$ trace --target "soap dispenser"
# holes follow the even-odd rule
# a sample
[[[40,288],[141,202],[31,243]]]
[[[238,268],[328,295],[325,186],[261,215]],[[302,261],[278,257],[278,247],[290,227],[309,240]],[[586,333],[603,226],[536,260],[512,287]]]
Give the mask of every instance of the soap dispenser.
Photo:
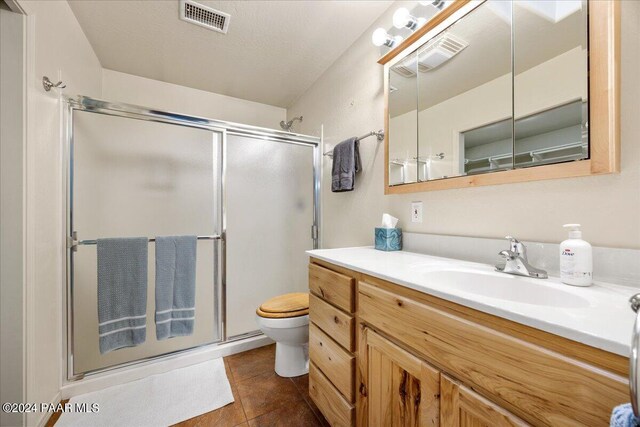
[[[593,270],[592,263],[592,246],[587,242],[582,239],[582,233],[580,230],[580,224],[566,224],[562,226],[569,231],[569,238],[561,243],[559,248],[560,260],[560,271],[561,281],[566,284],[576,286],[590,286],[592,283],[592,274]]]

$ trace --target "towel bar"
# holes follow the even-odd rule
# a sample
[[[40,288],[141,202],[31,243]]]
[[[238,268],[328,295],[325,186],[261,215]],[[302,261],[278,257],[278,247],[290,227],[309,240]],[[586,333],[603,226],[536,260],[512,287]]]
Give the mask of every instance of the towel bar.
[[[357,141],[360,141],[371,136],[376,136],[377,141],[383,141],[384,139],[384,130],[380,130],[378,131],[372,131],[367,134],[364,135],[357,138]],[[331,158],[333,157],[333,150],[330,150],[323,153],[323,156],[327,156]]]
[[[77,251],[77,245],[96,245],[98,241],[94,239],[92,240],[77,240],[77,234],[78,233],[74,232],[72,237],[67,237],[67,248],[74,250],[72,251]],[[222,238],[220,235],[204,235],[200,236],[197,236],[197,240],[218,240]],[[154,238],[149,238],[148,241],[150,242],[154,242],[157,240]]]

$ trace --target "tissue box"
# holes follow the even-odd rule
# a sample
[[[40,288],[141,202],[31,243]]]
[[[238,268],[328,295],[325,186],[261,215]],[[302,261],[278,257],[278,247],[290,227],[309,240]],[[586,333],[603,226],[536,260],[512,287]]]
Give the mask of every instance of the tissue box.
[[[377,227],[375,230],[375,249],[379,250],[388,251],[394,251],[402,249],[402,228],[381,228]]]

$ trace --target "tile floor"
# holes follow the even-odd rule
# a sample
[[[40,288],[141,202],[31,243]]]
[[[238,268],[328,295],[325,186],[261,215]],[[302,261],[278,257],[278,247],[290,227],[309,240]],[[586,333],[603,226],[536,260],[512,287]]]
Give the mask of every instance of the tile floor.
[[[224,407],[177,424],[178,427],[206,427],[210,426],[223,427],[245,426],[256,427],[266,426],[295,427],[312,427],[329,425],[320,412],[310,399],[308,392],[308,375],[292,378],[281,378],[274,373],[275,345],[271,345],[224,358],[228,378],[236,401]],[[60,415],[54,414],[46,425],[53,426]]]

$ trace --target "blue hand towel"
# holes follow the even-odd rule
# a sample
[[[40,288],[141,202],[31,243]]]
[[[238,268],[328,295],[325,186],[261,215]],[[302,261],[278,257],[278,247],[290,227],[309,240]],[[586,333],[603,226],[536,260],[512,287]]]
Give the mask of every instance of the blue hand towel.
[[[146,337],[147,270],[148,256],[148,237],[139,237],[135,238],[119,238],[97,239],[98,308],[99,332],[99,345],[101,354],[123,347],[139,345],[145,341]]]
[[[353,191],[355,184],[355,174],[362,169],[359,152],[359,143],[356,137],[352,137],[336,145],[333,151],[332,176],[332,186],[331,191],[336,192]]]
[[[610,427],[638,427],[640,424],[639,419],[635,417],[630,403],[626,403],[618,406],[613,409],[610,422]]]
[[[156,335],[158,340],[166,339],[171,337],[192,335],[195,321],[196,254],[197,236],[165,236],[156,238],[155,248],[156,252],[156,311],[155,315],[156,325]]]

